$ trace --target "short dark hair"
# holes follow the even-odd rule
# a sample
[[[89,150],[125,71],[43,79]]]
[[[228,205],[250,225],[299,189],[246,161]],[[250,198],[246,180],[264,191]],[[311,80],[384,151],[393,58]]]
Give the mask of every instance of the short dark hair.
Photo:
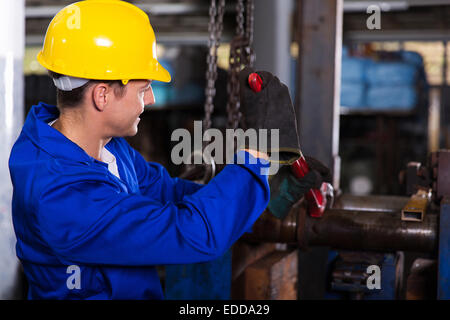
[[[64,91],[57,88],[57,101],[58,107],[64,108],[65,107],[75,107],[79,105],[83,101],[85,92],[86,92],[87,88],[96,83],[106,83],[113,87],[115,96],[120,98],[124,96],[126,91],[126,87],[121,80],[89,80],[87,83],[80,87],[74,89],[70,91]],[[49,70],[48,73],[51,78],[57,79],[63,76],[63,75]]]

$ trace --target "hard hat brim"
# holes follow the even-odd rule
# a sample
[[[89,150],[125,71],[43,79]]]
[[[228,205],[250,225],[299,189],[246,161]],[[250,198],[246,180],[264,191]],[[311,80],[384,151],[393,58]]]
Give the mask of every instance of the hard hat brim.
[[[171,75],[159,62],[155,60],[150,62],[146,70],[141,70],[133,74],[121,75],[112,73],[112,74],[103,76],[102,79],[99,79],[93,75],[87,74],[81,74],[74,72],[69,71],[62,67],[56,67],[47,63],[42,50],[38,53],[37,58],[38,62],[45,68],[53,72],[68,76],[88,79],[95,80],[134,80],[145,79],[159,81],[167,83],[171,81]]]

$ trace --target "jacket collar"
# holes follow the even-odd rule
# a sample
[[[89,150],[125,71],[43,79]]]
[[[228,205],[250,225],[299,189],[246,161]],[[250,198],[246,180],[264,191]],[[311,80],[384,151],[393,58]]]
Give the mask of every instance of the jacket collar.
[[[41,102],[37,105],[34,105],[29,112],[24,124],[23,131],[34,144],[41,149],[56,158],[63,158],[68,160],[86,163],[91,163],[96,160],[90,156],[80,147],[75,143],[70,140],[57,130],[47,124],[59,117],[59,111],[56,106],[50,105]]]

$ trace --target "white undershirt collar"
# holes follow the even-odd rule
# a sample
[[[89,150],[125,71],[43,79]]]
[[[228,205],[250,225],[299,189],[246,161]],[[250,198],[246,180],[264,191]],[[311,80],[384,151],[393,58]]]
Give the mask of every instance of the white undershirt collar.
[[[101,152],[100,157],[102,162],[105,162],[108,166],[108,170],[114,175],[118,178],[120,179],[120,176],[118,170],[116,158],[111,152],[104,147]],[[49,126],[51,126],[58,120],[56,119],[48,123]]]

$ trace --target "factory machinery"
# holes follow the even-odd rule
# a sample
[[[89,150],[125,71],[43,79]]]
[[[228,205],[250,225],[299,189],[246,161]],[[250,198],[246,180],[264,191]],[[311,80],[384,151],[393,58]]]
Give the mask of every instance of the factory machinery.
[[[183,266],[171,266],[166,271],[166,294],[169,299],[197,298],[232,299],[297,299],[302,290],[299,280],[302,264],[311,263],[301,259],[299,253],[309,251],[315,248],[327,248],[327,257],[323,266],[326,276],[318,283],[312,284],[323,289],[325,299],[398,299],[402,297],[408,299],[450,299],[450,150],[441,150],[430,155],[426,166],[416,162],[409,163],[402,177],[406,186],[408,196],[358,196],[345,194],[337,195],[331,207],[327,208],[321,217],[313,217],[308,214],[307,202],[302,199],[292,207],[288,216],[281,221],[266,210],[254,225],[252,233],[246,233],[224,257],[211,263]],[[406,260],[413,258],[410,270],[406,270]]]

